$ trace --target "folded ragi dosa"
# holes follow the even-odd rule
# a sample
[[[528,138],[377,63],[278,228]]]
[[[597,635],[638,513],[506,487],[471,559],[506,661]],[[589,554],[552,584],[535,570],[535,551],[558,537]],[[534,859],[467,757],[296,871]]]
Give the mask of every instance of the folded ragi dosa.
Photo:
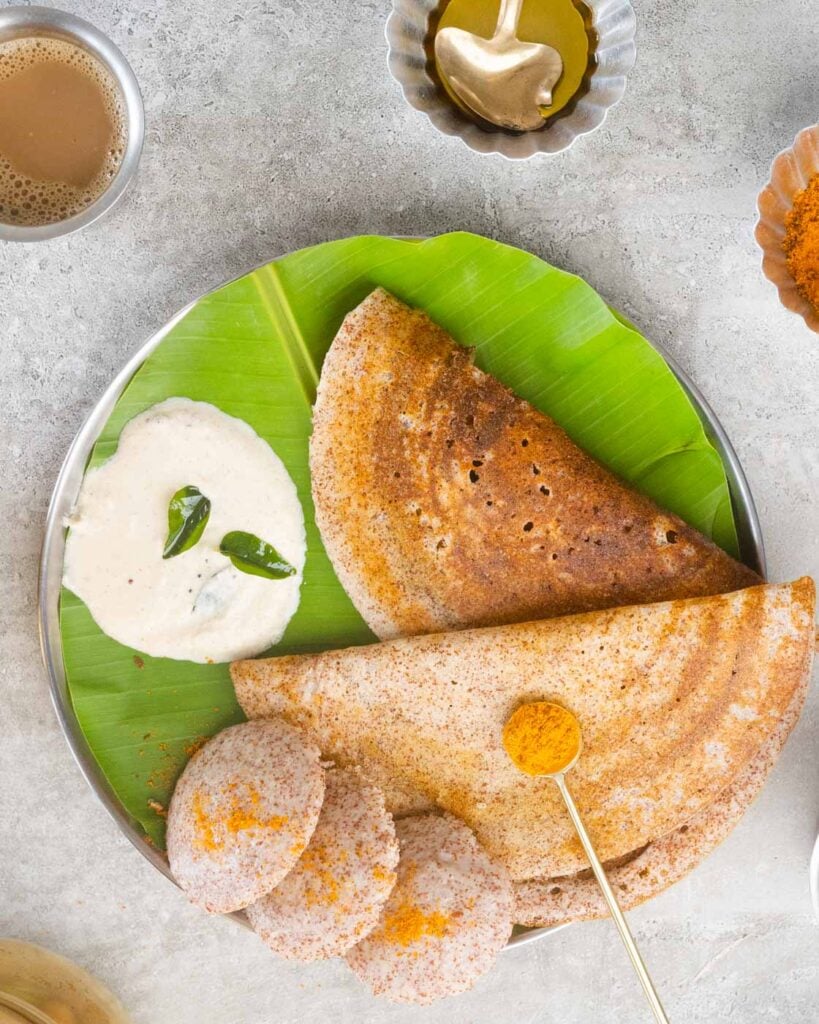
[[[516,882],[571,877],[587,865],[552,782],[523,775],[513,767],[501,745],[502,725],[521,702],[543,698],[566,705],[578,716],[583,730],[585,752],[572,772],[572,791],[603,860],[646,856],[646,847],[670,835],[688,822],[700,848],[717,825],[703,821],[714,806],[721,821],[732,816],[719,799],[746,801],[773,748],[782,743],[801,705],[813,651],[814,585],[805,578],[792,584],[759,586],[724,595],[612,609],[543,621],[410,638],[340,651],[235,663],[231,669],[238,700],[249,718],[279,715],[306,729],[326,756],[356,766],[386,788],[397,812],[436,804],[466,820],[490,852],[503,860]],[[654,889],[675,879],[657,871]],[[528,896],[529,904],[544,894],[539,889]],[[582,891],[573,901],[575,911],[584,898]]]
[[[367,623],[380,638],[530,620],[613,606],[727,592],[760,582],[759,577],[677,518],[631,488],[586,454],[550,419],[472,364],[472,351],[460,346],[426,315],[378,289],[347,316],[325,359],[315,407],[310,463],[317,524],[340,581]]]

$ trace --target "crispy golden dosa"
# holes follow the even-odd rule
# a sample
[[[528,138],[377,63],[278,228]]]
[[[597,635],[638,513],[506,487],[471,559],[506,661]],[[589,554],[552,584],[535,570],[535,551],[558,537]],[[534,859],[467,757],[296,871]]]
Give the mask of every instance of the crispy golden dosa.
[[[610,860],[635,851],[702,812],[740,776],[777,727],[809,673],[813,649],[814,585],[808,578],[787,585],[761,586],[726,595],[614,609],[539,622],[411,638],[338,652],[234,663],[231,670],[239,702],[249,718],[279,715],[307,729],[325,755],[360,767],[376,781],[422,797],[466,820],[490,852],[506,863],[514,880],[571,875],[586,866],[582,851],[552,781],[524,776],[513,767],[501,745],[502,724],[522,701],[542,699],[563,703],[576,713],[583,729],[584,753],[572,774],[573,792],[602,858]]]
[[[315,410],[310,459],[317,524],[340,581],[366,621],[380,638],[537,619],[599,608],[727,592],[760,582],[759,578],[683,522],[633,490],[578,448],[554,422],[472,365],[472,351],[459,346],[423,312],[411,309],[379,288],[346,317],[323,365]]]

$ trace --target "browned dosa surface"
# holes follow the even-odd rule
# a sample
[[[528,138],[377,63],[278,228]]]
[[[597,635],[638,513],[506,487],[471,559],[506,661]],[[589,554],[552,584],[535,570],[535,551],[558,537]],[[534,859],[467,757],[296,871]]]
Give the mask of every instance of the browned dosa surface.
[[[527,700],[548,699],[565,704],[577,714],[583,728],[584,752],[571,777],[573,793],[604,860],[632,853],[704,811],[742,774],[775,731],[808,676],[813,649],[814,585],[807,577],[792,584],[760,586],[725,595],[613,609],[552,620],[412,638],[324,654],[241,662],[231,666],[238,699],[249,718],[278,714],[310,731],[325,756],[361,766],[375,781],[451,811],[471,825],[487,848],[506,863],[514,879],[571,875],[586,864],[552,781],[524,776],[513,768],[501,745],[502,726],[515,707]]]
[[[458,345],[422,311],[411,309],[379,288],[347,316],[325,359],[315,409],[310,459],[317,523],[337,575],[361,614],[380,638],[537,619],[608,607],[727,592],[760,582],[757,576],[671,514],[630,488],[580,449],[548,418],[472,365],[471,351]]]

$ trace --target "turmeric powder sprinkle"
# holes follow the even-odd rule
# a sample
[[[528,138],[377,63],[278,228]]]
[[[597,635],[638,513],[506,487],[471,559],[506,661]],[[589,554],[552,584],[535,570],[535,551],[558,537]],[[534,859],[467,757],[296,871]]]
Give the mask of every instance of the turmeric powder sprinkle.
[[[580,749],[581,737],[579,723],[572,713],[559,705],[548,702],[534,702],[520,706],[506,723],[503,732],[503,745],[510,758],[520,770],[534,776],[556,774],[568,768],[576,758]]]
[[[801,295],[819,312],[819,174],[814,174],[805,188],[795,195],[792,208],[785,218],[786,233],[783,244],[788,270],[793,278]]]
[[[378,882],[382,882],[391,886],[395,885],[396,875],[394,871],[388,870],[379,865],[375,865],[372,870],[372,877]]]
[[[197,792],[193,801],[193,811],[197,845],[206,852],[213,852],[223,849],[229,836],[251,829],[280,829],[288,822],[287,816],[276,815],[265,818],[261,817],[253,810],[248,810],[235,793],[225,816],[212,816],[206,806],[202,794]],[[248,796],[251,807],[258,805],[260,798],[257,789],[248,785]]]
[[[338,901],[341,895],[339,881],[334,871],[337,866],[332,853],[328,848],[318,843],[313,843],[302,854],[299,864],[307,879],[304,896],[306,905],[312,907],[317,905],[328,906]]]
[[[406,947],[425,937],[441,938],[445,935],[449,919],[447,915],[437,911],[425,913],[417,906],[409,902],[403,902],[393,911],[387,914],[383,923],[384,938],[389,942]]]
[[[213,822],[205,810],[203,799],[201,793],[196,793],[193,802],[193,811],[197,845],[205,851],[212,852],[221,848],[224,844],[216,839]]]

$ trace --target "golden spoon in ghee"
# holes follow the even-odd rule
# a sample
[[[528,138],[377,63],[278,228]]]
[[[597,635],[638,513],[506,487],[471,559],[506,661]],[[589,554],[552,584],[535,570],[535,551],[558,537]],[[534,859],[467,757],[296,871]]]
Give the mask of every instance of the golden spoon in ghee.
[[[563,62],[557,50],[546,44],[520,41],[515,34],[524,0],[501,0],[495,34],[489,40],[461,28],[447,27],[437,32],[434,42],[435,54],[439,69],[453,91],[466,107],[484,120],[502,127],[520,131],[536,130],[546,123],[540,108],[552,105],[552,91],[563,71]]]
[[[567,786],[564,775],[577,763],[582,747],[582,737],[579,722],[573,713],[559,705],[549,702],[533,702],[520,706],[506,723],[503,732],[503,746],[517,768],[531,776],[551,777],[556,783],[593,871],[657,1022],[665,1024],[669,1022],[629,928]]]

